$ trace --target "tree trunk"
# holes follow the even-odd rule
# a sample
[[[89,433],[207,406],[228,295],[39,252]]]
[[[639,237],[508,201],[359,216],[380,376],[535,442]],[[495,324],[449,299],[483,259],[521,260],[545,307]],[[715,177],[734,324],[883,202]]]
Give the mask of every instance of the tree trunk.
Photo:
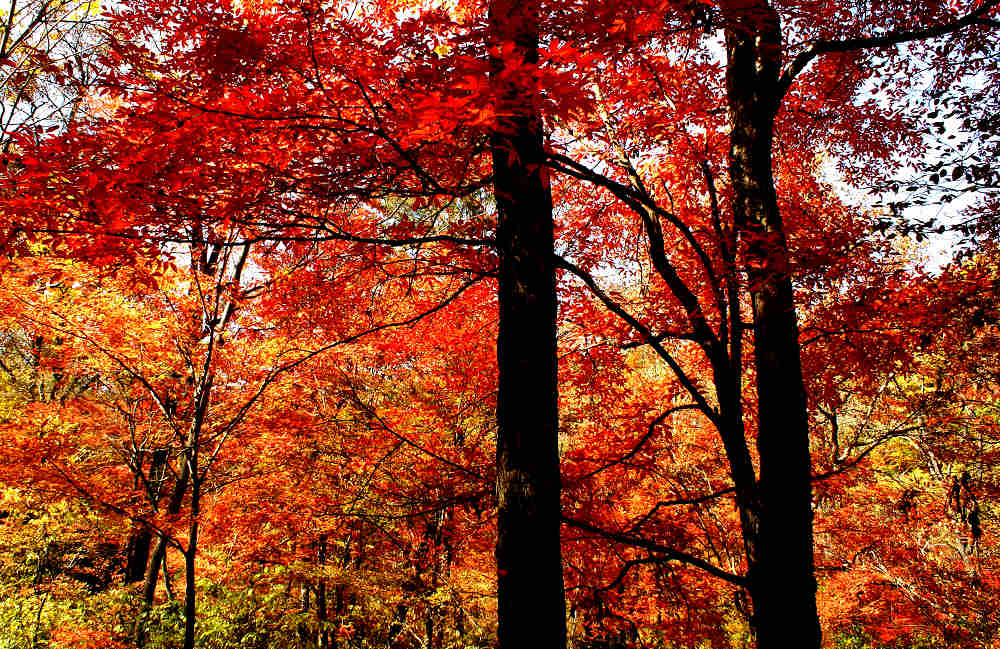
[[[311,585],[309,581],[304,581],[300,586],[300,609],[303,614],[302,618],[299,623],[297,632],[300,645],[305,649],[313,646],[313,636],[309,619],[309,615],[311,611]]]
[[[142,524],[135,527],[129,537],[126,554],[126,563],[124,575],[126,585],[136,583],[144,580],[148,568],[153,535],[151,529],[146,525]],[[146,481],[147,487],[147,497],[153,511],[157,510],[160,497],[160,484],[163,478],[168,452],[164,449],[157,449],[151,453],[151,462]]]
[[[152,543],[152,532],[145,524],[137,524],[132,531],[127,542],[126,557],[126,563],[124,571],[124,579],[126,584],[132,584],[142,581],[146,575]]]
[[[198,526],[197,520],[193,519],[190,524],[188,546],[184,552],[185,562],[185,592],[184,613],[185,621],[183,649],[195,649],[196,606],[195,560],[196,556]]]
[[[196,444],[192,444],[189,448],[187,461],[191,478],[191,505],[189,519],[189,527],[188,542],[184,552],[185,562],[185,594],[184,611],[185,623],[183,649],[194,649],[195,643],[196,611],[196,569],[195,562],[197,550],[198,527],[200,511],[201,480],[198,473],[198,448]]]
[[[731,138],[729,154],[735,224],[747,248],[747,265],[753,309],[759,416],[758,448],[760,459],[760,534],[757,563],[749,571],[752,619],[759,649],[782,647],[819,648],[821,635],[816,606],[816,582],[814,573],[808,417],[788,252],[772,172],[772,144],[774,120],[778,107],[777,85],[782,49],[778,14],[763,0],[733,1],[726,8],[727,84]]]
[[[565,602],[561,568],[556,335],[556,302],[551,192],[544,162],[542,125],[537,105],[536,81],[519,71],[511,75],[508,65],[538,61],[538,1],[492,0],[489,7],[491,67],[500,124],[491,141],[498,220],[497,236],[500,261],[499,281],[497,494],[498,498],[498,536],[496,552],[498,577],[498,632],[500,649],[562,649],[566,644]]]
[[[319,629],[317,635],[317,646],[321,649],[329,649],[331,642],[331,635],[327,623],[328,613],[327,608],[327,586],[326,581],[321,572],[319,580],[316,587],[316,596],[317,620],[319,624]],[[323,534],[319,539],[317,545],[317,553],[316,562],[321,570],[327,559],[327,537]]]
[[[146,639],[146,625],[149,612],[155,599],[155,594],[160,568],[165,559],[168,543],[167,538],[161,534],[157,534],[157,541],[147,566],[143,589],[142,607],[136,623],[134,641],[137,647],[143,647]],[[180,512],[188,485],[190,467],[187,462],[182,462],[179,475],[167,505],[167,513],[174,516]]]

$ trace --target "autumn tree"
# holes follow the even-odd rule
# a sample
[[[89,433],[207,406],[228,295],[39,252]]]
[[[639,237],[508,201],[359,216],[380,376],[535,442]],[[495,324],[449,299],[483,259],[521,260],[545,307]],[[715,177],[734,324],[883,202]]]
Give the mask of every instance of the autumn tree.
[[[165,64],[134,33],[156,27],[147,17],[174,8],[124,9],[114,23],[121,40],[108,63],[110,92],[119,96],[122,82],[149,88],[151,95],[122,97],[122,101],[143,103],[121,123],[110,122],[121,138],[110,146],[106,134],[95,139],[83,132],[68,134],[59,145],[80,152],[95,145],[87,157],[148,160],[148,173],[165,180],[165,170],[188,180],[138,182],[134,167],[97,172],[86,165],[67,173],[92,179],[103,194],[92,220],[124,237],[157,235],[170,240],[187,213],[198,212],[203,220],[228,219],[250,202],[268,206],[252,218],[236,216],[257,238],[330,238],[388,247],[409,246],[423,256],[429,242],[473,247],[474,272],[492,274],[494,263],[474,250],[498,246],[501,319],[498,349],[501,377],[498,405],[501,516],[498,552],[502,619],[519,620],[501,627],[526,630],[543,600],[553,629],[544,636],[559,639],[565,635],[559,552],[556,364],[555,359],[555,282],[551,256],[551,203],[542,166],[542,135],[533,70],[537,57],[537,8],[515,5],[490,8],[491,25],[466,45],[458,31],[455,54],[430,56],[411,23],[385,24],[398,38],[391,49],[406,51],[411,62],[397,70],[411,91],[404,109],[395,108],[398,88],[370,76],[371,66],[342,67],[340,52],[356,47],[384,58],[391,55],[358,21],[327,8],[267,7],[259,14],[247,8],[249,32],[224,25],[209,4],[177,12],[176,33],[198,33],[202,44],[193,51],[159,35],[155,39],[175,49],[171,67],[188,67],[194,75],[152,78],[147,69]],[[489,151],[497,200],[497,244],[483,216],[442,225],[440,220],[381,220],[379,198],[420,196],[449,202],[489,183],[484,154]],[[281,47],[279,74],[287,81],[276,85],[258,45],[276,45],[295,32],[304,36],[295,47]],[[249,162],[231,134],[269,134],[274,148]],[[211,149],[222,178],[181,168],[203,157]],[[197,135],[191,142],[200,152],[185,161],[173,149],[181,130]],[[60,223],[65,209],[57,197],[32,218]],[[466,27],[466,20],[431,14],[446,36]],[[150,147],[148,140],[136,148],[135,129],[169,136]],[[444,88],[464,75],[470,91],[441,96]],[[274,115],[295,125],[289,130],[269,130]],[[72,189],[70,211],[91,212]],[[544,571],[550,584],[543,592],[530,582]],[[40,164],[37,177],[42,184],[51,183],[52,172]],[[545,537],[546,553],[525,552]],[[443,63],[448,73],[429,75],[429,66]],[[204,126],[210,122],[217,139],[208,143]],[[315,78],[315,85],[296,82],[302,74]],[[273,22],[275,14],[287,15],[291,22]],[[276,91],[261,94],[261,82]],[[362,219],[354,206],[364,204]]]
[[[497,342],[499,380],[497,402],[497,475],[498,527],[497,550],[499,646],[505,649],[529,646],[561,647],[566,645],[565,613],[559,533],[560,487],[558,440],[558,388],[556,352],[556,283],[554,263],[552,201],[545,161],[543,131],[535,67],[539,60],[539,3],[495,1],[489,5],[489,44],[496,96],[497,131],[492,136],[493,183],[497,209],[496,243],[499,256],[498,281],[499,326]]]
[[[74,120],[89,110],[85,104],[87,92],[96,75],[95,58],[103,42],[100,33],[100,8],[98,3],[74,0],[17,2],[13,0],[0,9],[0,88],[0,149],[4,169],[10,165],[19,166],[19,151],[40,141],[49,133]]]
[[[870,97],[868,84],[891,66],[930,62],[948,79],[968,72],[943,66],[923,44],[941,38],[981,45],[994,28],[995,2],[955,8],[939,3],[826,8],[810,3],[504,5],[446,8],[372,3],[354,14],[336,6],[208,3],[179,6],[153,2],[123,6],[112,20],[118,39],[106,58],[108,113],[50,140],[6,179],[13,199],[4,203],[15,229],[65,233],[58,245],[74,254],[94,240],[177,242],[189,221],[240,225],[245,242],[335,241],[366,247],[375,264],[390,269],[403,254],[418,272],[476,280],[497,274],[500,315],[499,462],[501,643],[509,620],[544,618],[545,636],[558,645],[564,637],[558,535],[552,519],[559,492],[553,263],[573,278],[563,303],[572,314],[578,342],[607,336],[615,345],[652,352],[673,377],[655,414],[632,407],[634,442],[579,475],[575,496],[593,484],[590,474],[628,465],[666,422],[694,415],[718,440],[706,493],[677,493],[659,500],[682,508],[712,501],[721,528],[738,529],[739,560],[667,544],[656,503],[621,529],[564,511],[568,524],[611,547],[648,552],[634,561],[690,564],[748,594],[747,614],[761,646],[819,644],[812,531],[809,383],[802,366],[799,321],[821,300],[816,291],[848,285],[862,258],[889,254],[867,237],[869,215],[853,213],[823,176],[825,161],[835,160],[843,181],[860,185],[898,155],[920,153],[919,129]],[[520,531],[538,524],[545,552],[512,552],[520,563],[507,566],[507,548],[522,548]],[[492,185],[496,204],[456,215],[447,209]],[[523,569],[546,575],[546,587],[515,598]],[[514,495],[530,491],[540,504],[506,509]],[[735,498],[737,521],[718,515],[718,501]],[[588,398],[582,371],[570,393]],[[633,293],[615,286],[643,272]],[[918,54],[906,58],[890,48],[906,43]],[[897,99],[909,90],[904,82],[884,92]],[[99,249],[111,260],[124,251],[108,244]],[[508,615],[505,602],[535,603]],[[809,278],[830,268],[828,285]]]
[[[224,496],[213,532],[223,542],[236,534],[248,540],[238,548],[235,571],[258,562],[288,567],[300,594],[304,636],[323,647],[339,629],[355,642],[441,647],[459,641],[488,644],[495,635],[493,552],[495,523],[490,514],[494,507],[495,355],[488,342],[495,337],[494,315],[481,307],[493,299],[494,287],[481,283],[463,294],[448,310],[425,317],[412,327],[325,355],[293,375],[285,400],[266,404],[253,416],[270,433],[258,440],[260,458]],[[273,322],[295,331],[308,324],[313,332],[331,324],[325,314],[332,298],[321,284],[309,284],[302,274],[283,283],[284,305],[299,303],[293,310],[276,303]],[[307,273],[331,270],[330,261],[317,255]]]
[[[675,18],[637,7],[632,15],[591,14],[612,24],[609,33],[621,35],[600,43],[583,30],[570,33],[565,65],[595,47],[634,64],[623,73],[608,69],[592,75],[592,109],[566,120],[572,145],[549,156],[554,168],[567,177],[595,185],[636,215],[648,243],[648,263],[681,320],[658,330],[644,323],[641,316],[599,286],[593,273],[566,259],[560,264],[583,281],[595,298],[629,325],[641,343],[653,347],[692,399],[692,405],[718,430],[731,473],[746,551],[746,581],[701,564],[717,576],[745,585],[752,601],[751,622],[761,646],[783,646],[789,637],[802,646],[820,645],[813,558],[809,418],[800,352],[793,277],[809,250],[791,250],[783,213],[818,214],[811,194],[824,191],[802,175],[815,153],[791,116],[827,101],[848,102],[866,78],[859,61],[894,45],[957,34],[973,40],[982,38],[993,4],[976,5],[957,15],[934,5],[917,25],[895,16],[896,7],[884,8],[885,33],[869,34],[872,19],[846,21],[839,15],[839,37],[826,34],[834,20],[812,8],[729,2],[718,7],[687,7]],[[754,358],[755,404],[749,418],[757,446],[753,454],[747,441],[743,410],[743,338],[747,333]],[[663,340],[688,341],[699,348],[715,388],[710,396],[700,389],[694,371]],[[647,548],[664,559],[698,564],[701,560],[627,533],[614,533],[606,538]],[[697,29],[724,36],[727,56],[722,62],[701,47]],[[662,34],[671,34],[677,51],[695,51],[689,58],[665,55]],[[634,103],[635,86],[645,83],[655,104]],[[577,259],[594,265],[594,254],[568,243]],[[775,179],[788,183],[787,196],[779,196]],[[821,97],[830,84],[838,84],[836,97]],[[599,133],[600,145],[589,144],[583,134]],[[748,324],[742,315],[744,289],[749,303]],[[691,89],[691,78],[705,79],[703,89]],[[782,146],[782,159],[772,160],[774,146]],[[800,74],[817,58],[819,62],[794,85]],[[843,125],[854,111],[840,108]],[[609,219],[603,213],[581,229]],[[808,221],[797,225],[809,241]],[[882,139],[905,136],[896,129]],[[690,196],[696,182],[705,190]],[[723,185],[719,170],[729,168]],[[801,43],[786,50],[783,41]],[[686,118],[679,129],[670,122]]]

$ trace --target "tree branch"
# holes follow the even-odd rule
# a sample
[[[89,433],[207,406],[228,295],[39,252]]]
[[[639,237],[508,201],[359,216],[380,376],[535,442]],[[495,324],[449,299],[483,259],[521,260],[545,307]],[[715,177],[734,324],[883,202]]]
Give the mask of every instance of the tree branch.
[[[564,269],[581,279],[591,292],[597,298],[610,310],[631,326],[635,330],[640,333],[645,340],[668,365],[682,385],[688,392],[696,403],[699,410],[717,426],[722,426],[718,415],[709,404],[704,396],[676,360],[663,346],[652,332],[634,316],[628,312],[601,289],[591,275],[571,262],[560,256],[556,255],[555,260],[556,266]]]
[[[673,549],[650,540],[629,534],[602,529],[584,521],[562,516],[561,521],[570,526],[609,540],[639,548],[658,554],[663,561],[677,561],[702,570],[720,579],[739,586],[747,586],[747,579],[743,576],[734,574],[726,571],[704,560],[687,553]]]
[[[868,49],[875,49],[918,40],[923,40],[943,36],[973,25],[998,26],[998,22],[985,16],[1000,4],[1000,0],[989,0],[977,9],[954,21],[920,29],[894,31],[881,35],[833,41],[820,40],[816,41],[795,57],[781,75],[777,85],[777,102],[780,103],[797,75],[814,59],[822,55],[832,53],[843,53]]]
[[[587,479],[611,467],[628,461],[640,451],[642,447],[652,436],[656,427],[672,414],[680,411],[696,409],[700,409],[699,404],[684,404],[670,408],[662,413],[649,424],[647,431],[633,447],[632,449],[619,458],[611,461],[585,474],[581,479]]]

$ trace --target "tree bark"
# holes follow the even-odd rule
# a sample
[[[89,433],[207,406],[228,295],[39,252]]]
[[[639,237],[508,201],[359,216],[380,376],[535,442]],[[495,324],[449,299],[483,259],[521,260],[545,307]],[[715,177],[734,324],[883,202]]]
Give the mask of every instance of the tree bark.
[[[498,219],[497,238],[500,261],[498,294],[499,300],[498,366],[499,370],[497,464],[498,536],[496,551],[498,578],[498,632],[500,649],[563,648],[566,643],[565,602],[562,574],[559,519],[560,503],[556,337],[556,293],[551,192],[544,160],[542,125],[537,103],[538,94],[535,79],[520,63],[535,64],[538,60],[538,1],[492,0],[489,7],[491,75],[496,93],[499,126],[491,141]]]
[[[196,613],[196,596],[195,563],[197,543],[198,524],[196,518],[190,522],[188,544],[184,553],[185,561],[185,592],[184,613],[185,621],[183,649],[194,649],[195,643]]]
[[[134,640],[137,647],[143,647],[146,639],[146,629],[147,619],[153,603],[161,565],[165,559],[168,543],[167,537],[162,534],[157,534],[157,540],[148,563],[143,586],[142,605],[136,624]],[[180,472],[167,504],[167,514],[176,515],[180,512],[186,491],[189,478],[189,466],[186,461],[181,463]]]
[[[201,478],[199,474],[199,451],[197,440],[204,414],[204,408],[201,408],[196,416],[189,442],[186,461],[191,484],[188,542],[184,552],[185,564],[185,590],[184,613],[185,623],[183,649],[195,649],[196,613],[196,557],[200,510]]]
[[[774,122],[780,99],[778,84],[782,47],[778,15],[766,0],[733,0],[724,9],[727,55],[727,86],[731,131],[729,156],[735,224],[746,247],[746,263],[752,301],[755,336],[754,347],[759,405],[758,449],[760,460],[759,498],[760,504],[760,533],[756,564],[751,566],[748,574],[753,611],[751,620],[759,649],[783,647],[819,648],[822,639],[816,606],[816,582],[814,573],[808,414],[800,357],[798,330],[787,247],[772,171],[772,146]]]
[[[321,649],[329,649],[331,642],[331,635],[327,625],[328,612],[327,609],[327,587],[325,578],[321,575],[316,587],[316,596],[317,620],[319,624],[319,629],[317,635],[317,646]],[[327,536],[322,534],[317,542],[317,547],[316,564],[321,567],[321,571],[327,560]]]
[[[146,574],[152,543],[152,532],[145,524],[137,524],[129,536],[126,551],[126,563],[124,571],[124,579],[126,584],[131,584],[143,581]]]
[[[124,578],[127,585],[143,581],[147,573],[153,537],[152,531],[147,525],[141,524],[135,527],[128,540]],[[146,481],[147,489],[147,497],[153,511],[157,510],[160,497],[160,487],[166,467],[167,453],[166,449],[156,449],[151,454],[151,462]]]

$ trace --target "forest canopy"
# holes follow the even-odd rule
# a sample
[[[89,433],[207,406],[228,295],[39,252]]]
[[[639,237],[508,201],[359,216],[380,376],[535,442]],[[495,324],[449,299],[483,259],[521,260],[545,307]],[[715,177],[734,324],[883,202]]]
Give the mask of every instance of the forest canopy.
[[[1000,0],[826,3],[813,0],[405,0],[4,0],[0,16],[0,648],[593,649],[891,649],[1000,647],[1000,92]]]

